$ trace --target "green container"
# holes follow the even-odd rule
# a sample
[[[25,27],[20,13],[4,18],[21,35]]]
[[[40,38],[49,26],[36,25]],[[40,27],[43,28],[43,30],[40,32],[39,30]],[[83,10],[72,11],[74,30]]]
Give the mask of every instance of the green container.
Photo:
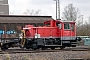
[[[89,36],[77,36],[80,37],[82,40],[78,43],[89,46],[90,44],[90,40]],[[83,42],[82,43],[82,41],[83,41]]]
[[[85,38],[84,41],[84,45],[90,45],[90,38]]]

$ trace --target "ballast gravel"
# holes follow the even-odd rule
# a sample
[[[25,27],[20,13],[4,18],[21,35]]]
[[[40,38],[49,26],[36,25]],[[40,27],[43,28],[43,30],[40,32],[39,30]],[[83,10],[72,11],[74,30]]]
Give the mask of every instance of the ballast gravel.
[[[63,51],[59,52],[47,52],[33,53],[23,53],[9,54],[0,54],[0,60],[60,60],[73,59],[83,59],[81,58],[86,59],[90,59],[90,51]]]

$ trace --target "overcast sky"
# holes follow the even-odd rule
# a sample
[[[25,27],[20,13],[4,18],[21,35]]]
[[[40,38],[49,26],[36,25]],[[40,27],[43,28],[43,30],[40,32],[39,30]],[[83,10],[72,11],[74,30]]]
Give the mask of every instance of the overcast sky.
[[[33,10],[35,11],[39,9],[40,11],[41,9],[41,14],[44,15],[48,15],[53,17],[54,19],[55,17],[55,13],[56,15],[55,10],[56,10],[55,7],[56,9],[55,5],[55,1],[53,0],[9,0],[9,5],[10,15],[12,11],[14,15],[15,14],[18,15],[16,14],[22,15],[23,13],[26,9]],[[63,8],[69,4],[69,3],[73,3],[73,5],[79,9],[82,15],[84,15],[84,19],[87,19],[90,14],[90,0],[60,0],[60,7],[61,15],[62,17]]]

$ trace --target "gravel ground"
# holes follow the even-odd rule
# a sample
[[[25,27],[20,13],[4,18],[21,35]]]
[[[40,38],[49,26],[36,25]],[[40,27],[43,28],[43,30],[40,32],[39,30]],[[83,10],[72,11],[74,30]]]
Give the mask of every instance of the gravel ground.
[[[74,58],[72,59],[76,58],[80,58],[89,59],[90,57],[90,51],[63,51],[59,52],[50,52],[36,53],[24,53],[10,54],[0,54],[0,60],[62,60],[69,59]]]

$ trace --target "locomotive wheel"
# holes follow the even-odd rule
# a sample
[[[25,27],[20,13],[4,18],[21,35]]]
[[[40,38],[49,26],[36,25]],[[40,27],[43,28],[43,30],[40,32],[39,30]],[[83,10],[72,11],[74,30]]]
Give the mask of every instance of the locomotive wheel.
[[[35,50],[38,48],[36,47],[31,48],[34,50]]]
[[[35,44],[34,43],[32,49],[35,50],[39,47]]]
[[[50,48],[53,50],[56,48],[54,47]]]
[[[25,47],[20,45],[20,48],[23,49],[25,49],[23,48]]]
[[[42,47],[42,50],[44,50],[46,49]]]
[[[38,48],[33,48],[33,50],[36,50]]]
[[[30,47],[26,47],[26,49],[30,49]]]
[[[47,48],[43,47],[40,49],[44,50]]]
[[[72,45],[72,47],[76,47],[76,45]]]
[[[65,47],[66,46],[61,46],[60,49],[64,49]]]

